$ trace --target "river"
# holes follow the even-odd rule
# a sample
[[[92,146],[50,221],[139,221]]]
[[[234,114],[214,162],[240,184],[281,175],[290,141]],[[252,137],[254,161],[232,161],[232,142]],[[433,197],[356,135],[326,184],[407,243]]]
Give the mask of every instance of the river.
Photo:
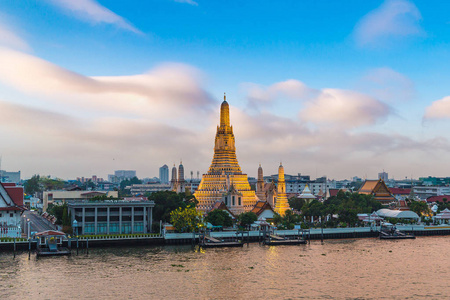
[[[389,241],[372,238],[336,240],[312,241],[310,245],[290,246],[260,246],[257,242],[241,248],[194,250],[189,246],[136,247],[128,248],[91,248],[89,254],[83,253],[69,257],[52,257],[36,259],[33,254],[29,261],[27,252],[19,253],[14,261],[12,252],[0,252],[0,299],[222,299],[409,299],[450,299],[450,237],[438,237],[419,237],[415,240],[403,240]]]

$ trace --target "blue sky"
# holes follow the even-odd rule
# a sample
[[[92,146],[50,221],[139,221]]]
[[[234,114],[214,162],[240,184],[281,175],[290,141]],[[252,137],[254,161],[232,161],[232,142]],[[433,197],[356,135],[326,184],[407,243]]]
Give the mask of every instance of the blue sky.
[[[238,150],[238,158],[244,171],[254,177],[260,161],[267,174],[276,172],[279,160],[284,162],[286,173],[300,173],[340,179],[355,176],[373,178],[383,169],[396,178],[433,175],[446,176],[450,145],[447,131],[450,114],[450,15],[450,4],[444,1],[193,1],[189,0],[119,1],[70,0],[16,1],[0,2],[0,115],[0,132],[4,138],[0,151],[5,169],[22,171],[26,178],[37,172],[65,178],[94,175],[104,176],[116,169],[136,169],[140,177],[157,176],[159,166],[183,160],[186,170],[206,172],[212,156],[214,133],[218,120],[218,107],[224,91],[228,94]]]

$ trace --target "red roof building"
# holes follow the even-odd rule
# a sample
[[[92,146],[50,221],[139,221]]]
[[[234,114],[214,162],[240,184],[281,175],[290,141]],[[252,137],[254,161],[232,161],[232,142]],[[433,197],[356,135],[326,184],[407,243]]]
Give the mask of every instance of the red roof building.
[[[439,196],[431,196],[426,199],[427,203],[431,203],[442,202],[440,203],[444,202],[444,198],[447,199],[448,202],[450,202],[450,195],[441,195]]]

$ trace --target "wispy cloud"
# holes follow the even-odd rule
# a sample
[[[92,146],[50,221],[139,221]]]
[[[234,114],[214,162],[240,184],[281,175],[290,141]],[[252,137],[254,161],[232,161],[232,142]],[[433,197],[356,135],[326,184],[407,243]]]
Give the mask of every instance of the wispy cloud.
[[[198,6],[198,3],[196,1],[190,0],[173,0],[176,2],[180,3],[184,3],[196,6]]]
[[[19,50],[25,51],[29,51],[32,49],[31,48],[26,41],[19,36],[8,28],[8,27],[1,23],[0,24],[0,46],[3,46]]]
[[[419,23],[422,18],[421,14],[417,7],[412,2],[405,0],[386,0],[381,6],[370,12],[362,18],[356,26],[354,31],[354,35],[357,43],[361,46],[378,46],[381,44],[385,44],[390,37],[400,37],[420,35],[424,33],[424,32]]]
[[[113,12],[107,8],[101,5],[95,0],[46,0],[51,3],[73,14],[82,19],[95,24],[101,23],[112,24],[120,28],[131,31],[138,34],[142,34],[142,32],[122,17]]]
[[[335,89],[323,89],[319,95],[311,101],[307,102],[305,109],[300,112],[300,117],[304,120],[315,124],[324,125],[341,126],[345,128],[353,128],[368,125],[372,125],[382,119],[387,117],[390,113],[389,107],[381,101],[366,95],[354,91]]]
[[[450,96],[447,96],[443,98],[435,101],[431,103],[431,105],[427,107],[424,116],[424,120],[429,120],[446,119],[450,119]]]
[[[412,80],[400,73],[387,67],[373,69],[368,71],[359,83],[361,89],[381,100],[388,103],[393,103],[405,101],[409,101],[415,98],[416,94],[415,86]]]

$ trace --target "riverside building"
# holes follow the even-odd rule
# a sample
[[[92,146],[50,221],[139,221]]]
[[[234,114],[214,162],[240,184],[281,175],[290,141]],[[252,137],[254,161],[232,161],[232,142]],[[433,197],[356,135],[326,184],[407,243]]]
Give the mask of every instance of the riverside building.
[[[102,201],[69,201],[68,206],[71,218],[71,225],[76,220],[74,231],[79,235],[115,234],[124,234],[147,233],[151,232],[153,208],[155,205],[153,201],[145,200],[136,201],[134,200],[129,201],[125,200],[106,200]]]

